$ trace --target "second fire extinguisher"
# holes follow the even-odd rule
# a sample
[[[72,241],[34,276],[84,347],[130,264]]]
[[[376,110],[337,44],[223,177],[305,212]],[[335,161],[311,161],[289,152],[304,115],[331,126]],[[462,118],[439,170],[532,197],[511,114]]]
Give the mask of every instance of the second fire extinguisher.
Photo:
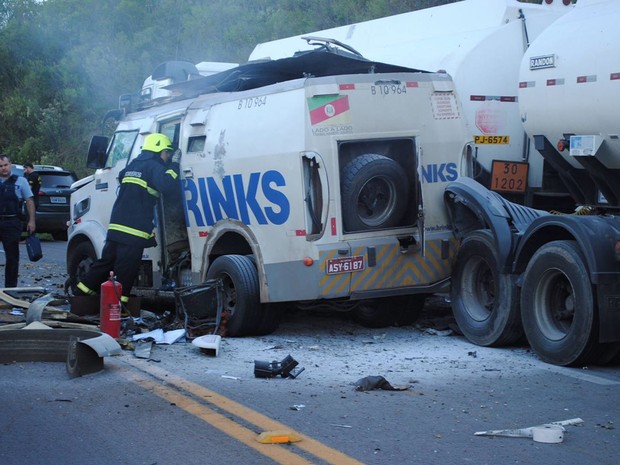
[[[110,279],[101,284],[100,293],[100,330],[114,338],[120,337],[121,315],[121,303],[122,287],[120,283],[116,281],[114,274],[110,271]]]

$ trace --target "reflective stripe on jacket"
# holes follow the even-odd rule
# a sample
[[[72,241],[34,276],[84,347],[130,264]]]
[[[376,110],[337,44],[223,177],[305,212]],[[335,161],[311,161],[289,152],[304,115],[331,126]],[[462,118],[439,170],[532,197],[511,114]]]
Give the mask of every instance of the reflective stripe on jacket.
[[[154,225],[154,209],[159,198],[162,193],[172,192],[176,189],[180,189],[178,178],[178,164],[166,165],[158,153],[144,151],[119,174],[120,187],[118,196],[113,207],[107,235],[108,239],[127,244],[132,244],[143,247],[150,247],[156,245],[153,233]]]

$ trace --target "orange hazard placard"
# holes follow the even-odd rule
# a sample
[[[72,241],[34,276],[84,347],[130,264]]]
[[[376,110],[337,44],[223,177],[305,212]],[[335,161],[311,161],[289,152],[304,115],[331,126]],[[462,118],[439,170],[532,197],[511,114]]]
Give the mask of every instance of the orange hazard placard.
[[[492,174],[491,189],[498,192],[525,193],[527,185],[527,181],[529,164],[524,162],[512,162],[497,160],[492,161]]]

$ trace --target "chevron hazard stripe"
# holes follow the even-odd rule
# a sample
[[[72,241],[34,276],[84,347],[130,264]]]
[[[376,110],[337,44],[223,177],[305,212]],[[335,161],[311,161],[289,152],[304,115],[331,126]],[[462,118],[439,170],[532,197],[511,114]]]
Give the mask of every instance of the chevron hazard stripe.
[[[454,238],[447,242],[448,251],[447,255],[442,250],[444,241],[438,239],[427,241],[426,246],[425,257],[418,251],[405,254],[401,253],[398,244],[385,244],[375,247],[376,263],[358,272],[322,276],[319,284],[321,296],[325,298],[347,295],[347,288],[349,293],[372,290],[421,286],[438,282],[450,275],[452,262],[457,250],[458,243]],[[325,269],[328,260],[336,256],[336,250],[321,254],[321,266]],[[367,256],[367,246],[354,247],[351,251],[352,256]]]

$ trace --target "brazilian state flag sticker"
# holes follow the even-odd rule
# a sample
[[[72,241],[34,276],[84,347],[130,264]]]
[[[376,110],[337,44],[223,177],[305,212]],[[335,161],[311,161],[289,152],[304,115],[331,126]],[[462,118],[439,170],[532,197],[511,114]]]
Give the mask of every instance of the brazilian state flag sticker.
[[[348,96],[336,95],[327,95],[325,96],[317,96],[308,98],[308,103],[311,125],[316,125],[321,123],[336,124],[349,123],[349,103]]]

